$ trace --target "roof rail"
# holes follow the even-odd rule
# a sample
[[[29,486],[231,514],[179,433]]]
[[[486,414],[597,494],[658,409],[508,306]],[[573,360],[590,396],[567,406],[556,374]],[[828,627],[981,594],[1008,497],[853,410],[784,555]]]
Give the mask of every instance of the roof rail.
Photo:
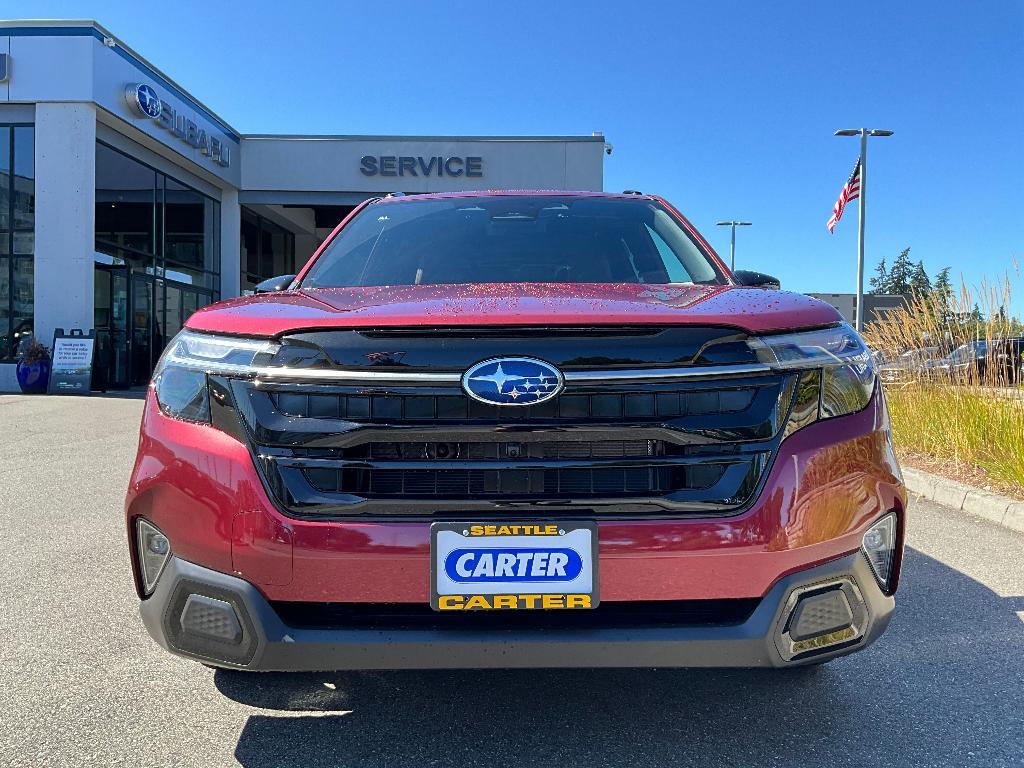
[[[622,194],[627,195],[636,195],[640,196],[644,194],[641,191],[629,189],[625,189]]]
[[[388,198],[395,197],[402,197],[406,196],[406,193],[399,191],[389,192],[384,196]]]

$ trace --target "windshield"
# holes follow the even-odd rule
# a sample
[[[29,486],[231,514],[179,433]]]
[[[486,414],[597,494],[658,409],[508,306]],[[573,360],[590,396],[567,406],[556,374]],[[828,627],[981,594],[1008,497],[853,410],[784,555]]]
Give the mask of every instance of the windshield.
[[[983,341],[979,341],[963,345],[959,347],[951,353],[950,358],[953,361],[965,361],[985,356],[987,349],[987,342]]]
[[[919,349],[913,349],[901,354],[899,360],[906,363],[921,363],[938,356],[938,348],[923,348]]]
[[[651,200],[568,196],[499,196],[400,200],[369,205],[345,227],[319,257],[301,283],[303,287],[399,286],[466,283],[541,282],[552,283],[725,283],[725,279],[687,233],[665,209]]]

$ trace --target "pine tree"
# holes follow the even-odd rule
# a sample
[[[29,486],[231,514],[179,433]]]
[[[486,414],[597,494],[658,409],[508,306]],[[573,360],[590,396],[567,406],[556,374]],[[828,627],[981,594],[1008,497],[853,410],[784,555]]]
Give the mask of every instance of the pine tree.
[[[938,272],[935,280],[933,289],[935,294],[940,297],[948,298],[952,296],[952,286],[950,278],[950,267],[947,266]]]
[[[923,261],[919,261],[913,268],[911,272],[910,285],[913,293],[920,297],[926,297],[932,292],[932,285],[923,264]]]
[[[909,258],[910,248],[908,247],[901,252],[894,262],[889,272],[889,282],[887,286],[889,293],[896,295],[903,295],[912,293],[912,280],[914,268]]]
[[[931,298],[934,305],[936,314],[940,322],[941,327],[948,328],[953,321],[955,312],[953,290],[950,278],[950,267],[947,266],[938,272],[932,290]]]
[[[876,269],[876,275],[870,278],[870,289],[869,293],[879,295],[888,293],[889,277],[887,272],[886,261],[883,257]]]
[[[986,335],[986,324],[984,316],[978,304],[975,303],[973,309],[970,313],[968,323],[970,330],[970,336],[976,339],[984,339]]]

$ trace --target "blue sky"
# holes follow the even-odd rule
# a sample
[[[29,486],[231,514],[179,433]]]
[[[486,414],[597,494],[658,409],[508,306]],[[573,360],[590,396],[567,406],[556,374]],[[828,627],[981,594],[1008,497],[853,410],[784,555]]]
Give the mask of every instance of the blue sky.
[[[867,274],[882,256],[890,261],[907,245],[932,274],[947,265],[973,283],[1012,270],[1014,257],[1024,262],[1024,215],[1020,212],[1024,157],[1024,4],[1019,2],[702,3],[453,2],[449,3],[246,2],[244,14],[227,2],[122,3],[6,0],[2,13],[13,18],[95,18],[242,132],[413,134],[585,134],[602,130],[615,149],[605,166],[605,189],[635,188],[664,195],[682,209],[727,258],[729,230],[713,226],[718,219],[737,218],[755,222],[738,234],[738,266],[776,273],[788,289],[851,292],[855,284],[856,212],[851,207],[833,236],[824,228],[833,204],[857,157],[857,139],[832,137],[835,128],[866,126],[893,129],[896,136],[870,141]],[[1024,309],[1019,280],[1016,310]]]

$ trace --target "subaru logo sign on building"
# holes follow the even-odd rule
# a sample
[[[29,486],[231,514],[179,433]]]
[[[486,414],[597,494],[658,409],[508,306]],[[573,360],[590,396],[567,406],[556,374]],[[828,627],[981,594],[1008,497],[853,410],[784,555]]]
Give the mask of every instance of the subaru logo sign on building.
[[[509,357],[484,361],[467,370],[462,379],[463,388],[470,397],[482,402],[504,406],[516,406],[537,404],[552,399],[560,393],[564,385],[564,379],[560,371],[551,365],[541,360],[530,358]]]
[[[126,96],[130,106],[141,116],[156,119],[160,117],[162,109],[160,98],[152,87],[146,84],[134,84],[128,86]]]
[[[217,137],[211,135],[193,119],[161,99],[156,90],[150,85],[143,83],[133,83],[126,86],[125,98],[132,111],[140,117],[152,119],[172,135],[210,158],[221,167],[230,166],[230,151],[227,145]]]

